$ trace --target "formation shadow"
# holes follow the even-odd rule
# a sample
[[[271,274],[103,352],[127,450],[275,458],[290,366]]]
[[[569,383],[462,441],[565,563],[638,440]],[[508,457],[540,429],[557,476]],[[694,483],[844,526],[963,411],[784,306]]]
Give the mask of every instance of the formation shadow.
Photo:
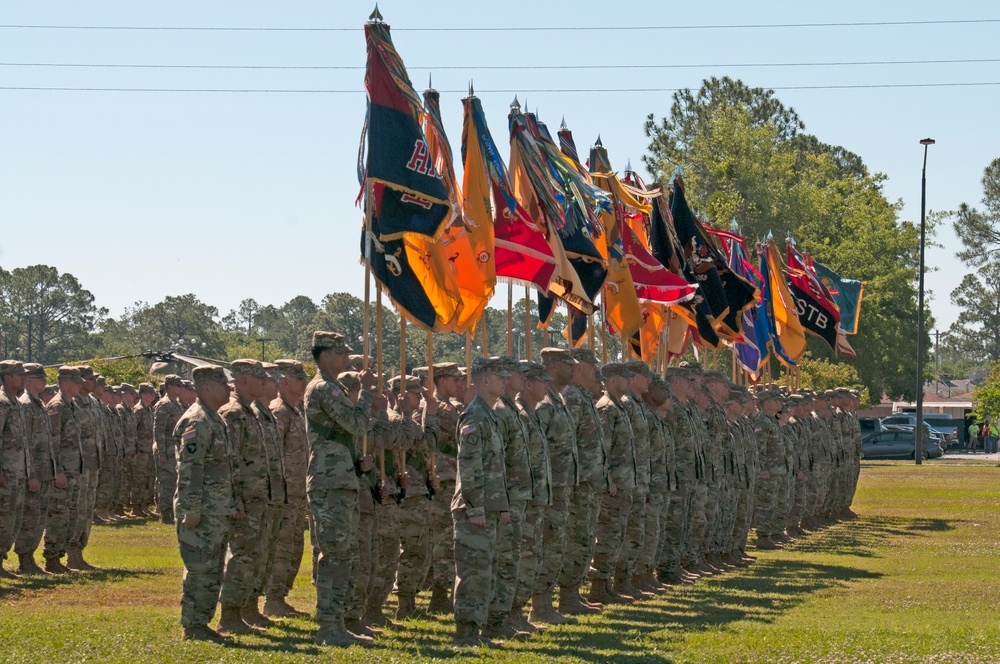
[[[83,581],[90,583],[118,583],[159,574],[157,571],[147,570],[107,568],[102,568],[97,570],[74,572],[68,574],[37,576],[21,575],[17,579],[0,581],[0,601],[9,601],[35,593],[53,590],[78,584]]]
[[[815,532],[804,540],[797,542],[791,550],[801,553],[813,553],[865,557],[878,557],[878,551],[894,538],[922,538],[929,537],[931,533],[939,533],[954,530],[959,520],[896,517],[892,516],[874,516],[857,519],[849,524],[842,524]]]

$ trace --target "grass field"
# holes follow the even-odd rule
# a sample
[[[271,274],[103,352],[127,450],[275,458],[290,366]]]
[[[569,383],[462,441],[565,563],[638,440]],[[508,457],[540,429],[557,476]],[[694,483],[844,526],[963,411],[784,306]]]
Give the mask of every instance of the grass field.
[[[455,657],[450,644],[452,625],[448,620],[411,621],[405,630],[382,637],[374,647],[343,650],[314,646],[310,619],[291,620],[262,637],[242,637],[230,646],[180,641],[179,598],[181,566],[172,529],[164,525],[129,522],[95,528],[88,556],[101,571],[38,580],[0,581],[0,662],[305,662],[317,657],[336,662],[423,661],[448,658],[507,662],[576,661],[647,662],[1000,662],[1000,632],[995,613],[1000,601],[1000,468],[986,464],[865,462],[855,508],[862,518],[829,528],[780,552],[762,552],[754,566],[679,589],[639,605],[610,609],[575,626],[550,629],[547,634],[494,651],[469,651]],[[312,608],[314,597],[305,566],[289,601],[300,608]]]

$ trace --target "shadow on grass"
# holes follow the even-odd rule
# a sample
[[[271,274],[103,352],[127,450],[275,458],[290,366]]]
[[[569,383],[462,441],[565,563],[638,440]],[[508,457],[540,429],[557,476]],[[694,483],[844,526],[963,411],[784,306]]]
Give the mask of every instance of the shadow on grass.
[[[857,519],[848,524],[841,524],[815,532],[805,540],[801,540],[787,549],[792,552],[871,557],[878,557],[878,549],[884,546],[891,538],[908,537],[928,537],[930,533],[948,532],[955,529],[956,520],[878,516]]]
[[[160,574],[162,572],[147,570],[104,568],[90,571],[73,572],[68,574],[37,576],[23,575],[16,579],[5,581],[0,587],[0,601],[10,601],[29,594],[48,591],[84,583],[88,584],[97,583],[116,583]]]

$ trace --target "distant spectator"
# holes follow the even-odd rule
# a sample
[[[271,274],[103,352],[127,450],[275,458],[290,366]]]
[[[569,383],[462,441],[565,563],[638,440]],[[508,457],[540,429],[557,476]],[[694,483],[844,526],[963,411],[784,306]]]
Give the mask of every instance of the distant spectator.
[[[968,435],[966,443],[966,450],[974,453],[978,445],[979,431],[979,426],[974,423],[969,425],[968,430]]]
[[[988,454],[997,452],[998,437],[1000,437],[1000,429],[995,420],[989,424],[988,433],[986,440],[986,453]]]

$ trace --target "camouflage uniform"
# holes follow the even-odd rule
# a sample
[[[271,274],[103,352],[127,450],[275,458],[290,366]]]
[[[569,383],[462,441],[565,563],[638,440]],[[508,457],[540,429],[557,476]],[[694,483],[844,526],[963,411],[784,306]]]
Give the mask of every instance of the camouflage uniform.
[[[207,626],[215,612],[219,598],[227,543],[234,521],[233,517],[243,507],[237,493],[239,468],[227,427],[222,418],[199,400],[178,420],[172,435],[173,448],[177,450],[177,479],[174,507],[179,548],[184,567],[181,604],[181,623],[185,628]],[[200,518],[199,524],[191,528],[181,524],[185,517]]]
[[[399,498],[402,494],[397,481],[402,470],[402,453],[407,451],[414,441],[408,437],[398,421],[394,423],[390,421],[386,423],[391,428],[391,447],[384,448],[384,460],[386,473],[384,483],[389,495],[388,499],[375,506],[376,514],[376,534],[377,563],[374,568],[373,589],[367,600],[366,615],[368,622],[377,623],[385,620],[381,616],[381,611],[393,588],[400,557],[400,519],[401,507]],[[402,497],[402,502],[406,503],[406,498]]]
[[[26,435],[21,404],[13,393],[9,392],[6,387],[0,386],[0,473],[6,478],[6,487],[0,487],[0,558],[5,558],[13,545],[21,527],[27,481],[35,477],[35,468],[32,453],[32,446]]]
[[[712,480],[707,455],[707,445],[708,433],[703,417],[694,401],[682,405],[682,412],[687,424],[695,451],[697,481],[692,488],[690,503],[690,513],[687,543],[682,563],[686,566],[694,565],[701,561],[706,552],[703,545],[709,524],[714,518],[714,510],[710,498]]]
[[[68,552],[80,501],[80,478],[83,468],[83,451],[77,410],[74,402],[66,398],[60,390],[46,406],[52,437],[52,444],[56,457],[56,473],[61,472],[65,474],[68,485],[67,489],[51,488],[47,523],[44,535],[43,555],[47,562],[56,562]]]
[[[640,402],[649,428],[650,454],[650,502],[647,508],[645,524],[645,539],[639,555],[636,571],[639,576],[648,576],[653,572],[657,564],[663,536],[662,527],[664,514],[668,510],[672,484],[668,462],[668,456],[672,456],[672,452],[668,453],[668,447],[672,449],[672,439],[668,441],[668,434],[664,422],[650,405],[645,402]]]
[[[631,421],[621,401],[606,392],[595,406],[601,419],[604,438],[609,444],[608,460],[609,480],[616,485],[616,495],[602,494],[596,531],[595,549],[590,574],[592,578],[606,580],[610,579],[615,570],[615,565],[624,548],[624,540],[630,518],[638,471],[638,464],[633,443],[635,436]]]
[[[676,580],[679,572],[678,568],[686,548],[687,536],[690,531],[691,502],[700,474],[701,462],[692,433],[692,429],[686,404],[678,402],[671,406],[666,419],[666,428],[674,442],[677,488],[671,495],[671,506],[667,519],[663,524],[663,553],[658,564],[657,570],[662,579]]]
[[[83,456],[83,471],[80,476],[80,492],[79,507],[70,541],[68,552],[80,552],[87,546],[92,525],[98,490],[98,481],[104,446],[104,430],[103,407],[94,396],[81,394],[75,399]]]
[[[50,422],[44,404],[26,390],[20,398],[25,429],[25,438],[29,445],[34,465],[35,476],[40,482],[39,492],[27,492],[25,499],[21,527],[14,546],[15,553],[21,558],[32,558],[41,541],[47,520],[52,480],[55,476],[56,463],[51,434]]]
[[[514,596],[513,609],[518,611],[527,604],[536,586],[543,556],[543,531],[546,513],[552,503],[552,472],[547,440],[536,412],[533,408],[529,408],[519,395],[515,401],[522,424],[527,434],[526,441],[531,477],[531,497],[525,508],[519,559],[517,589]]]
[[[576,425],[561,395],[550,389],[544,399],[537,405],[536,410],[542,429],[547,438],[552,472],[552,504],[546,513],[543,528],[543,558],[534,594],[541,595],[551,594],[562,566],[566,547],[566,527],[570,502],[573,490],[579,481],[579,463],[577,446],[575,437]]]
[[[493,407],[500,439],[503,445],[503,458],[505,466],[506,491],[510,515],[510,523],[498,523],[497,546],[493,567],[495,592],[488,608],[487,624],[498,628],[513,608],[518,583],[521,551],[527,502],[532,498],[532,485],[527,424],[522,420],[516,403],[506,396],[502,396]]]
[[[245,399],[234,392],[228,403],[220,407],[219,414],[228,426],[238,470],[239,480],[237,494],[243,502],[245,517],[234,522],[229,543],[230,555],[226,563],[220,601],[223,606],[242,607],[253,595],[260,570],[261,561],[267,554],[260,549],[268,544],[262,537],[269,529],[269,516],[268,503],[270,494],[268,457],[264,439],[265,434],[251,404]]]
[[[794,454],[792,475],[794,475],[794,493],[792,497],[789,513],[785,523],[786,528],[795,528],[804,517],[806,500],[812,463],[811,452],[807,437],[807,433],[802,422],[794,417],[788,423],[789,434],[794,441]],[[797,478],[799,473],[803,476],[801,480]]]
[[[136,464],[135,459],[138,449],[137,445],[136,418],[135,413],[121,402],[114,408],[121,424],[123,436],[123,446],[124,456],[122,462],[122,480],[115,503],[115,507],[122,508],[126,505],[133,506],[132,496],[136,494],[134,469]]]
[[[730,499],[727,490],[726,452],[729,447],[728,440],[728,427],[723,409],[710,397],[704,416],[706,432],[706,472],[709,482],[709,490],[707,495],[706,512],[707,526],[705,536],[701,544],[701,549],[708,554],[717,555],[721,552],[717,540],[719,532],[723,529],[726,515],[732,506],[728,504]]]
[[[256,599],[264,593],[273,569],[279,537],[279,531],[287,501],[287,495],[284,471],[283,451],[281,447],[276,420],[268,407],[259,400],[255,400],[252,409],[260,424],[266,457],[268,484],[269,490],[265,517],[262,522],[260,546],[263,550],[257,561],[258,565],[250,600],[256,607]]]
[[[123,478],[124,436],[121,420],[111,406],[103,403],[100,404],[101,424],[104,433],[103,440],[104,445],[101,457],[102,461],[98,477],[98,486],[95,507],[101,511],[110,511],[115,505],[115,500]]]
[[[558,581],[561,589],[571,589],[580,586],[586,578],[594,554],[595,534],[602,496],[608,492],[608,451],[600,416],[595,407],[592,393],[577,384],[568,384],[561,393],[574,421],[579,463],[579,484],[573,489],[566,529],[566,553]]]
[[[184,410],[180,403],[165,395],[153,406],[153,452],[156,474],[156,506],[161,518],[169,517],[176,483],[176,456],[170,436]]]
[[[451,592],[455,576],[453,523],[450,506],[455,487],[457,460],[457,424],[465,406],[457,401],[445,400],[435,397],[438,402],[438,449],[436,457],[436,468],[440,481],[440,487],[432,502],[432,515],[431,570],[432,582],[435,592],[447,594]]]
[[[309,504],[315,526],[313,535],[321,550],[317,563],[317,623],[335,623],[341,621],[354,596],[355,570],[358,560],[357,544],[359,487],[353,438],[363,434],[368,427],[372,393],[362,389],[356,405],[351,402],[343,385],[323,371],[319,371],[306,388],[304,407],[310,452],[306,484]]]
[[[399,530],[400,550],[395,589],[402,603],[404,596],[415,596],[420,590],[427,575],[427,563],[430,553],[431,501],[427,480],[429,476],[431,451],[436,448],[437,418],[429,417],[424,426],[394,407],[389,414],[390,421],[398,428],[400,436],[406,439],[406,471],[409,477],[409,485],[406,490],[406,498],[399,508]]]
[[[467,406],[458,423],[458,458],[456,487],[452,502],[452,513],[454,524],[456,577],[454,589],[454,616],[457,625],[481,627],[487,622],[488,608],[495,590],[493,568],[497,545],[497,530],[501,513],[509,511],[505,479],[503,443],[499,434],[497,418],[491,407],[478,395]],[[485,517],[485,527],[472,526],[471,518]]]
[[[644,542],[647,507],[647,501],[650,495],[650,431],[640,402],[632,395],[628,393],[622,397],[621,404],[631,424],[634,436],[632,446],[635,459],[635,484],[632,495],[632,507],[629,515],[622,548],[615,565],[615,576],[627,581],[635,572],[641,550]]]
[[[785,484],[787,472],[784,445],[780,428],[775,418],[762,411],[757,416],[754,429],[760,458],[760,472],[768,472],[770,478],[766,480],[758,476],[755,500],[755,519],[758,537],[769,537],[778,534],[781,530],[775,515],[778,506],[779,494]]]
[[[152,406],[143,406],[141,402],[134,407],[135,422],[136,452],[132,468],[132,491],[130,501],[133,510],[143,510],[155,502],[154,494],[156,471],[156,465],[153,450],[154,437],[153,432],[153,411]]]
[[[304,550],[304,532],[307,508],[306,487],[306,472],[309,450],[301,404],[291,404],[279,395],[270,405],[279,439],[279,447],[282,451],[285,486],[287,499],[277,531],[274,560],[270,577],[265,588],[267,600],[283,600],[291,590],[300,567]]]

